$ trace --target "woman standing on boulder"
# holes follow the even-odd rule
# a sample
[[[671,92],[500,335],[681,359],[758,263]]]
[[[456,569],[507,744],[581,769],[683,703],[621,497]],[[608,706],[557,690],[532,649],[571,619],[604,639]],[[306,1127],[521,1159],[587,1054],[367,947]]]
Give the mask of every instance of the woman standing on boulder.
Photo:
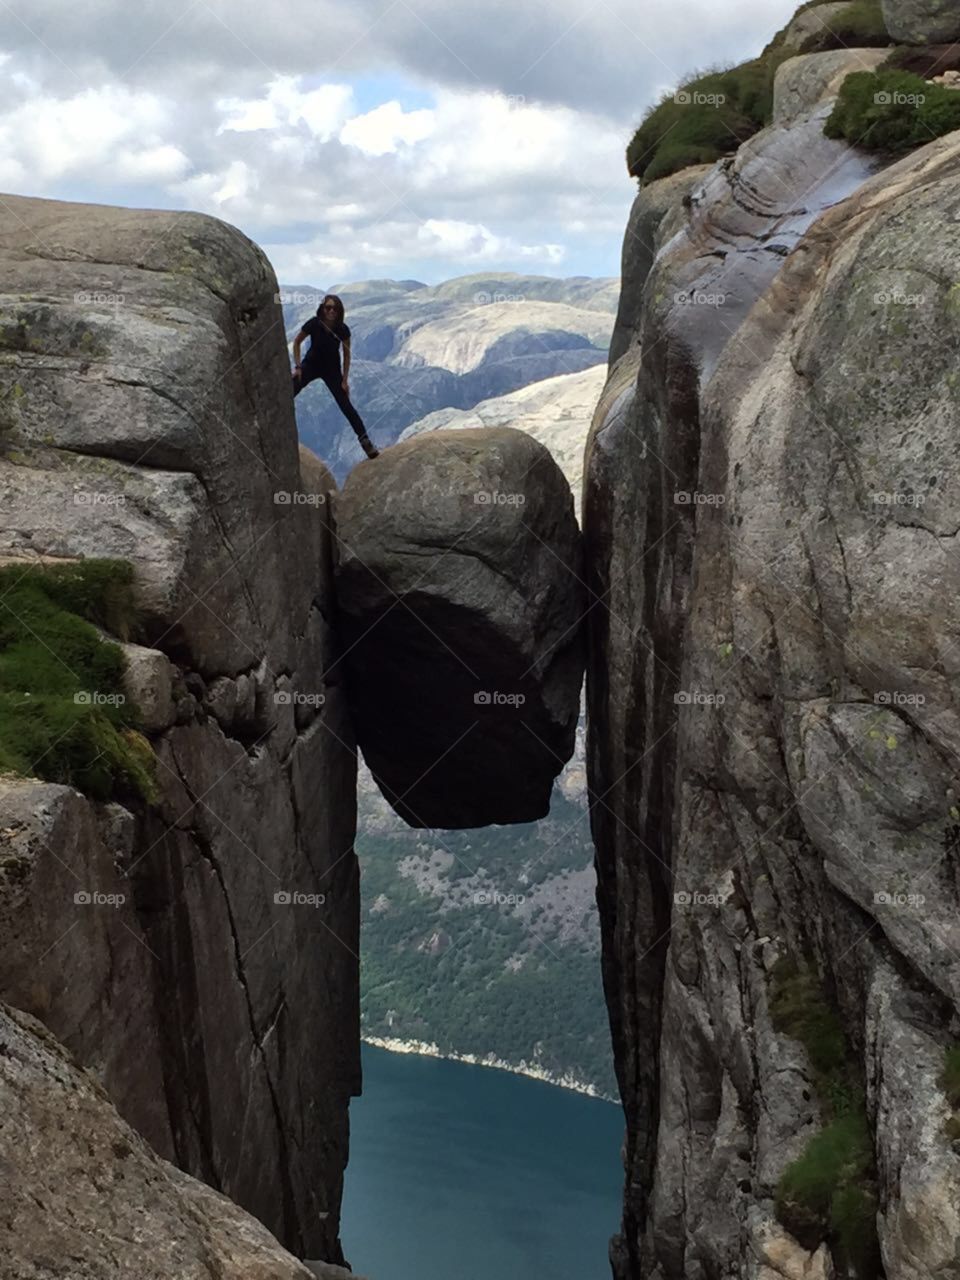
[[[380,454],[369,437],[362,419],[350,400],[348,379],[351,331],[345,323],[343,302],[338,295],[326,294],[314,317],[307,320],[295,337],[293,346],[294,364],[292,383],[294,398],[309,383],[318,378],[324,381],[342,412],[353,428],[365,453],[372,459]],[[300,347],[305,337],[310,337],[310,346],[301,364]],[[340,351],[341,343],[344,351],[343,367],[341,372]]]

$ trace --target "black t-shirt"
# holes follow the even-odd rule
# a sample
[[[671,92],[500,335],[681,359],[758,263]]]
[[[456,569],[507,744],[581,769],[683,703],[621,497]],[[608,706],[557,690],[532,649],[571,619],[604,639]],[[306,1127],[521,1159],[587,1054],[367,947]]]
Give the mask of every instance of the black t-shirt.
[[[340,369],[341,365],[340,358],[340,347],[342,342],[350,339],[351,331],[345,323],[335,324],[332,331],[319,317],[315,316],[308,319],[302,327],[301,332],[310,337],[310,345],[303,362],[308,362],[313,366],[320,368]]]

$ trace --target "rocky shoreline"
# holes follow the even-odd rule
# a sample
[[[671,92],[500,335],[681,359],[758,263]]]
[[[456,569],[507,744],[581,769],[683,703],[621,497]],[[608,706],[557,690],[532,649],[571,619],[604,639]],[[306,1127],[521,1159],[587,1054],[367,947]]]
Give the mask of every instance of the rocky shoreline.
[[[364,1043],[399,1054],[411,1054],[497,1069],[534,1079],[602,1101],[618,1104],[617,1100],[603,1093],[590,1083],[578,1080],[570,1075],[558,1075],[522,1061],[518,1064],[510,1063],[490,1053],[481,1057],[474,1054],[461,1054],[454,1051],[444,1052],[435,1043],[391,1037],[362,1034],[360,1039]]]

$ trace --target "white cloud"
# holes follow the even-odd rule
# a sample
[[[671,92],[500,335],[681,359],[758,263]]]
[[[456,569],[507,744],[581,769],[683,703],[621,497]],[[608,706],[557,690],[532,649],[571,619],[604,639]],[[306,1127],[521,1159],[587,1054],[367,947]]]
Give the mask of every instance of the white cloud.
[[[397,151],[400,142],[411,146],[431,136],[435,126],[435,112],[425,109],[405,112],[399,102],[392,100],[363,115],[356,116],[349,120],[340,131],[339,138],[342,143],[353,146],[368,155],[375,156]]]
[[[296,126],[303,122],[313,137],[321,141],[327,141],[336,135],[348,115],[353,97],[353,90],[349,84],[330,83],[306,92],[298,88],[298,77],[280,76],[268,85],[266,95],[256,99],[227,98],[218,100],[216,106],[226,117],[217,130],[218,134],[226,131],[241,132]]]
[[[106,169],[127,180],[149,182],[166,181],[184,172],[190,161],[176,144],[163,137],[170,124],[165,104],[154,94],[130,91],[122,86],[106,86],[59,99],[36,96],[0,116],[0,149],[8,169],[24,168],[41,189],[59,179],[95,178]]]

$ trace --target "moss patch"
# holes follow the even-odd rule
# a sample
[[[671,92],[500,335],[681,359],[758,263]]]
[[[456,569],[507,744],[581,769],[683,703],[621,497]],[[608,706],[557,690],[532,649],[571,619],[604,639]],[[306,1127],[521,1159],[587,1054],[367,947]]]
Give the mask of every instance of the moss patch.
[[[94,624],[126,639],[135,621],[131,565],[121,561],[89,560],[58,567],[11,565],[0,568],[0,768],[71,785],[100,800],[137,796],[148,801],[155,798],[152,749],[139,731],[137,708],[126,698],[123,690],[124,654],[117,644],[102,640]]]
[[[805,41],[800,51],[805,53],[847,48],[882,47],[892,44],[884,22],[880,0],[853,0],[849,5],[829,20],[829,27]]]
[[[626,153],[628,172],[644,184],[692,165],[713,162],[733,151],[772,120],[774,78],[781,63],[798,53],[823,49],[889,45],[890,40],[883,22],[880,0],[854,0],[830,22],[831,29],[811,37],[800,51],[783,45],[789,23],[778,33],[757,58],[729,68],[711,69],[686,79],[676,94],[666,96],[648,111],[630,141]],[[799,13],[826,1],[816,0],[799,8]]]
[[[777,66],[791,53],[771,47],[758,58],[728,69],[709,70],[686,81],[676,93],[666,96],[648,112],[635,133],[627,149],[628,171],[644,184],[694,164],[712,162],[735,150],[769,121],[772,115],[773,81]]]
[[[826,999],[814,968],[786,957],[773,971],[770,1001],[771,1018],[775,1030],[802,1043],[813,1068],[814,1081],[826,1123],[781,1177],[774,1200],[777,1219],[807,1249],[813,1250],[826,1240],[838,1264],[852,1270],[859,1280],[874,1280],[882,1274],[875,1222],[877,1203],[873,1147],[856,1063],[848,1045],[839,1016]]]
[[[916,148],[960,127],[960,92],[929,83],[913,73],[892,68],[880,68],[874,72],[854,72],[844,80],[834,108],[824,127],[827,137],[844,139],[863,149],[895,153]]]
[[[944,1127],[946,1135],[952,1142],[960,1142],[960,1045],[954,1045],[946,1050],[943,1069],[939,1079],[939,1084],[953,1110],[953,1114],[947,1120]]]

